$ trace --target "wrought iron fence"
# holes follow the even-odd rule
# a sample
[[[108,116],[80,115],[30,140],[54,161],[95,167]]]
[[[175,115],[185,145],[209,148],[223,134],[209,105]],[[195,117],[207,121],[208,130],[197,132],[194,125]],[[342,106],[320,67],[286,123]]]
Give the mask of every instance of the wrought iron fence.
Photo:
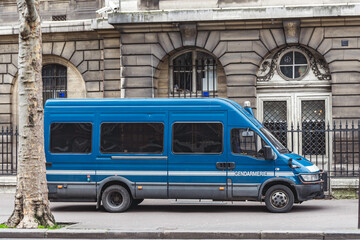
[[[294,152],[306,158],[316,164],[318,167],[327,171],[329,177],[355,177],[359,176],[358,169],[359,169],[360,149],[360,121],[332,123],[318,120],[319,121],[303,121],[305,122],[295,124],[291,123],[290,126],[285,122],[269,121],[263,124],[292,152]]]
[[[1,152],[0,157],[1,155],[0,164],[0,175],[15,175],[17,172],[17,163],[18,155],[17,157],[18,141],[18,130],[16,127],[15,129],[7,127],[7,128],[2,127],[1,129],[0,136],[0,146],[1,144],[0,150]]]
[[[289,127],[287,123],[275,121],[263,123],[289,150],[303,156],[316,164],[318,167],[327,171],[329,177],[358,177],[358,173],[360,156],[360,120],[351,122],[326,124],[321,121],[316,121],[297,124],[290,124]],[[0,157],[0,175],[12,175],[16,174],[17,166],[18,132],[17,128],[6,128],[2,127],[0,134]]]

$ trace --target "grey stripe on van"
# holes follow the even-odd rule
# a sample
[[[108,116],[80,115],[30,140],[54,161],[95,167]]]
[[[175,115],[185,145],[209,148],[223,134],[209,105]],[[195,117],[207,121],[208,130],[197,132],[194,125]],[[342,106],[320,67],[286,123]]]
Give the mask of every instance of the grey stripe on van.
[[[117,175],[148,176],[167,176],[169,173],[169,176],[225,176],[223,177],[230,176],[240,176],[245,177],[256,176],[260,176],[256,174],[251,174],[252,171],[246,171],[243,174],[242,171],[231,171],[227,172],[223,171],[168,171],[170,172],[164,171],[121,171],[103,170],[99,171],[83,170],[47,170],[47,175],[107,175]],[[273,171],[264,171],[266,172],[261,171],[261,176],[290,176],[294,176],[294,173],[290,171],[279,171],[274,173]]]
[[[165,160],[169,158],[166,156],[111,156],[111,159],[163,159]]]
[[[128,175],[145,176],[167,176],[167,171],[110,171],[102,170],[100,171],[96,171],[96,174],[99,175]]]
[[[48,170],[47,169],[46,174],[51,175],[95,175],[95,171],[89,170]]]

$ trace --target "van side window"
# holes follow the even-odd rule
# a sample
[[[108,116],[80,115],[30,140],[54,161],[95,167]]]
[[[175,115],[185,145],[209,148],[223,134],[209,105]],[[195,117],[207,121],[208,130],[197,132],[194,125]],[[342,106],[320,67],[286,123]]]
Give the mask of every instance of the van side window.
[[[50,127],[50,153],[91,153],[92,149],[92,123],[52,123]]]
[[[173,123],[172,140],[172,151],[175,153],[195,153],[216,154],[222,153],[223,146],[223,125],[220,123]]]
[[[246,155],[251,156],[257,158],[264,158],[264,153],[263,148],[266,144],[258,134],[250,129],[242,128],[238,128],[236,129],[232,129],[231,132],[231,148],[233,153],[242,155]]]
[[[159,154],[163,152],[164,140],[164,123],[103,123],[101,126],[101,138],[100,151],[103,153],[150,153]]]

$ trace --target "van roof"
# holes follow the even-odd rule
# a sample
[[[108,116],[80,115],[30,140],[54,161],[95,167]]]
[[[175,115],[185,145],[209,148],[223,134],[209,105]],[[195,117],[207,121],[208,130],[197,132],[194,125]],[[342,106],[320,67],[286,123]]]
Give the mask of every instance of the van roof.
[[[142,106],[152,106],[150,107],[159,106],[164,106],[195,107],[207,107],[212,108],[216,106],[220,108],[238,110],[244,115],[254,124],[258,126],[262,124],[254,117],[250,114],[241,106],[235,102],[231,100],[223,98],[131,98],[133,99],[126,98],[121,99],[50,99],[46,101],[45,108],[45,113],[53,107],[100,107],[105,106],[109,107]]]
[[[54,106],[64,106],[68,105],[75,106],[102,106],[107,105],[105,106],[111,105],[115,106],[120,105],[120,106],[129,105],[144,105],[142,106],[150,105],[154,106],[155,105],[180,105],[184,104],[189,105],[198,105],[221,104],[227,104],[234,101],[221,98],[183,98],[179,99],[173,98],[131,98],[133,99],[126,98],[121,99],[50,99],[46,101],[45,107]]]

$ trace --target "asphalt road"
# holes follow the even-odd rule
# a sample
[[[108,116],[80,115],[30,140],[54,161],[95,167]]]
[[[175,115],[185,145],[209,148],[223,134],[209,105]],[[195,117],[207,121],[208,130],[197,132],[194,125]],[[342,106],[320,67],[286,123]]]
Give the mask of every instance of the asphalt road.
[[[200,230],[201,231],[234,231],[285,230],[316,231],[357,230],[358,217],[358,200],[314,200],[295,205],[291,213],[281,214],[268,213],[264,204],[248,202],[220,202],[184,200],[180,201],[170,200],[146,200],[138,206],[124,213],[110,213],[106,212],[102,209],[96,210],[96,203],[51,203],[51,209],[57,222],[64,223],[77,223],[68,227],[70,229],[112,229],[130,231],[157,231],[161,230],[188,231]],[[6,221],[13,209],[13,194],[0,194],[0,223]]]

